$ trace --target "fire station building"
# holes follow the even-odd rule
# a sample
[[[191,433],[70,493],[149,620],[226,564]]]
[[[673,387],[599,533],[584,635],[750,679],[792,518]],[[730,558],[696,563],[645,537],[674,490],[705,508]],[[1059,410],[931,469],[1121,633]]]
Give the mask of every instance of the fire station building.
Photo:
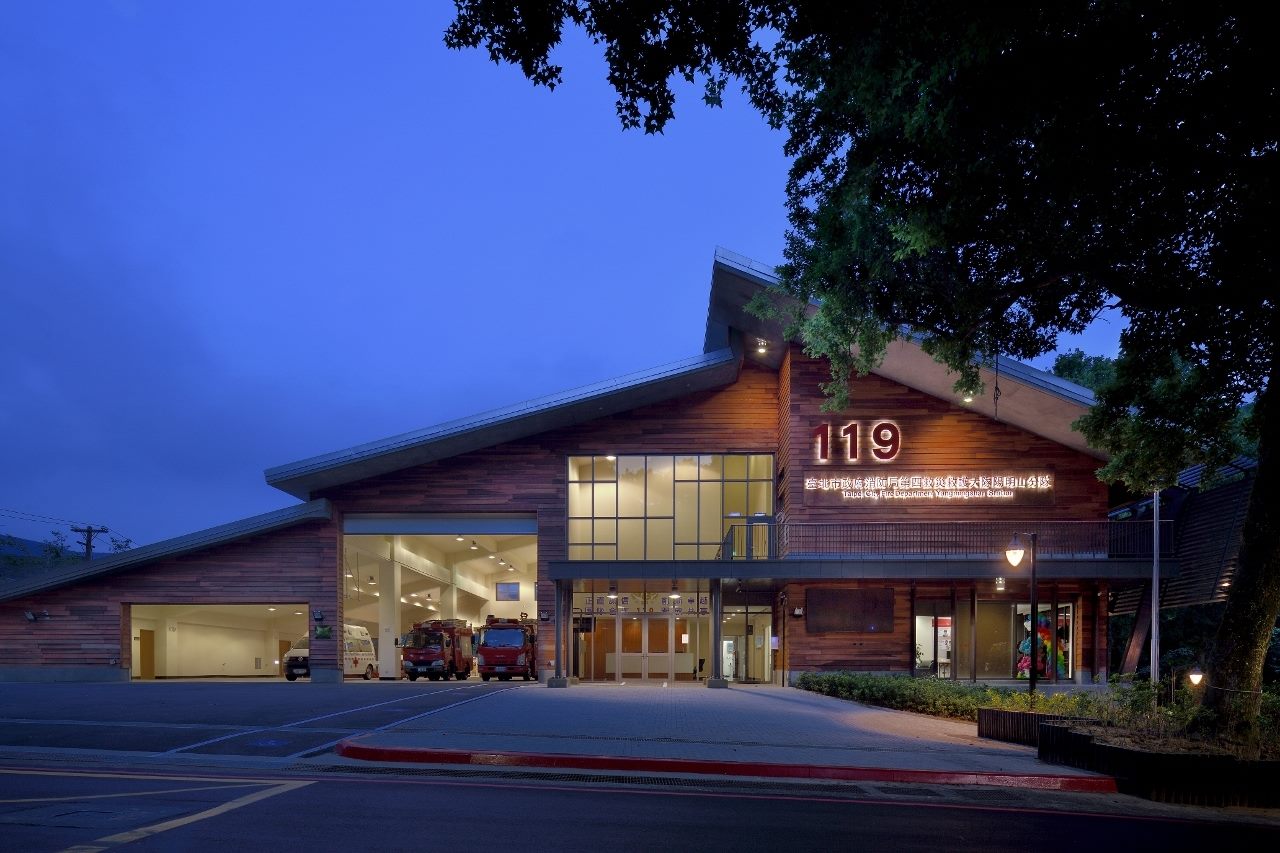
[[[714,259],[705,340],[700,354],[662,368],[267,469],[267,482],[300,502],[285,509],[0,586],[0,641],[8,653],[0,678],[78,681],[205,677],[278,678],[284,652],[301,637],[309,637],[312,681],[342,680],[344,625],[365,626],[376,644],[376,661],[357,662],[358,672],[399,678],[397,638],[420,620],[501,617],[539,620],[539,678],[556,685],[584,682],[787,682],[805,670],[852,670],[989,682],[1024,679],[1033,665],[1044,682],[1087,682],[1106,673],[1108,593],[1151,575],[1152,523],[1108,520],[1108,488],[1094,477],[1104,457],[1070,427],[1093,401],[1088,390],[1029,367],[1002,359],[979,399],[958,398],[952,377],[910,341],[895,342],[878,370],[851,380],[849,407],[835,414],[821,409],[828,366],[782,338],[782,327],[746,312],[748,299],[777,283],[772,270],[721,250]],[[1012,537],[1036,534],[1036,612],[1032,614],[1028,560],[1015,569],[1003,557]],[[1169,558],[1161,572],[1175,576],[1178,561]]]

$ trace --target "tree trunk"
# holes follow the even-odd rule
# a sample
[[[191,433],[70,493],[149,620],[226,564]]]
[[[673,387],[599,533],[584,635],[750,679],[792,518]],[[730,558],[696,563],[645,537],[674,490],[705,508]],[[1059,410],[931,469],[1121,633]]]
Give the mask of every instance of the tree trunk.
[[[1256,400],[1261,433],[1258,445],[1258,464],[1244,524],[1236,577],[1229,591],[1225,609],[1209,662],[1203,706],[1214,712],[1213,724],[1221,735],[1240,746],[1248,757],[1257,757],[1263,664],[1280,609],[1280,476],[1280,457],[1280,413],[1274,412],[1277,369],[1273,368],[1268,387]]]

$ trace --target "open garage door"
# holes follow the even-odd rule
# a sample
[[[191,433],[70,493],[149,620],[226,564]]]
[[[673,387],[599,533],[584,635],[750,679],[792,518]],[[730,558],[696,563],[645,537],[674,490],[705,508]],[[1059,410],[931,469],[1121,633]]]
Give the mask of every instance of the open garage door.
[[[370,626],[378,645],[381,679],[400,678],[400,659],[395,643],[416,624],[437,620],[482,626],[489,616],[516,619],[536,613],[537,541],[533,519],[496,519],[481,516],[452,520],[393,517],[349,517],[343,539],[344,620]]]
[[[281,602],[256,605],[165,604],[131,605],[130,610],[132,653],[131,678],[141,680],[172,678],[235,678],[273,680],[282,677],[281,660],[293,642],[306,635],[308,628],[306,604]]]

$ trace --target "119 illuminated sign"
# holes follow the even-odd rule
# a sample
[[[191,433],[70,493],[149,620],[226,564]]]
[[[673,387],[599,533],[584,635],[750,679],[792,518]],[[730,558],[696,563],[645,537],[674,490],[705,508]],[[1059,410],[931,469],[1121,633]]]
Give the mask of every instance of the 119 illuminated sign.
[[[889,421],[881,421],[871,428],[869,434],[870,454],[875,461],[888,462],[894,459],[901,450],[902,438],[900,429],[896,423]],[[839,429],[836,440],[843,443],[845,448],[844,461],[855,463],[860,462],[859,453],[861,441],[861,422],[853,421]],[[818,462],[831,462],[832,427],[831,423],[824,423],[814,428],[810,433],[815,442]]]

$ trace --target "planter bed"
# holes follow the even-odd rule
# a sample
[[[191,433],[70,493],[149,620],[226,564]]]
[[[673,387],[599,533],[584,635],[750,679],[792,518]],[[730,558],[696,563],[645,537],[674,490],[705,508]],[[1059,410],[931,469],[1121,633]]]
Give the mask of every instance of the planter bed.
[[[1047,722],[1040,725],[1038,755],[1042,760],[1114,776],[1119,792],[1162,802],[1214,806],[1280,807],[1280,761],[1269,760],[1248,761],[1225,754],[1156,751],[1146,746],[1099,742],[1098,733],[1060,722]]]
[[[1082,723],[1095,723],[1099,721],[1059,715],[1020,711],[979,708],[977,712],[978,735],[981,737],[1029,746],[1038,746],[1041,723],[1066,721]]]

